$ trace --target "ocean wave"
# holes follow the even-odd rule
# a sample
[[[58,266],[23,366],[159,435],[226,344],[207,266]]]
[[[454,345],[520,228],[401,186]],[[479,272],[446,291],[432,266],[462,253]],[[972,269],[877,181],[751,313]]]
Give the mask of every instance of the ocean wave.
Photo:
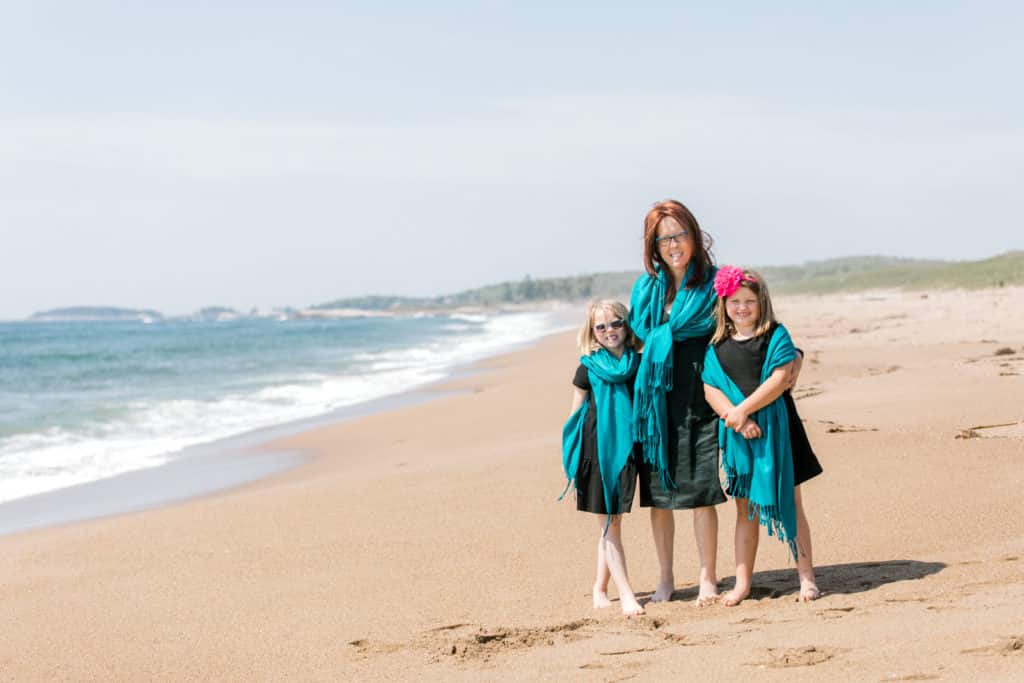
[[[75,429],[50,428],[42,432],[15,435],[0,441],[0,502],[165,464],[186,448],[262,428],[317,416],[354,404],[401,392],[411,387],[440,379],[444,374],[412,368],[390,372],[367,373],[327,379],[316,383],[279,385],[264,388],[250,395],[227,396],[217,400],[172,400],[139,406],[136,410],[116,420],[85,425]]]
[[[124,414],[71,427],[57,427],[0,438],[0,502],[168,463],[187,448],[258,429],[322,415],[351,405],[399,393],[442,379],[455,367],[520,346],[556,329],[556,320],[546,313],[514,313],[480,318],[479,333],[466,335],[438,335],[412,348],[352,354],[349,368],[340,374],[301,371],[288,378],[278,374],[273,383],[207,400],[189,399],[138,401]]]

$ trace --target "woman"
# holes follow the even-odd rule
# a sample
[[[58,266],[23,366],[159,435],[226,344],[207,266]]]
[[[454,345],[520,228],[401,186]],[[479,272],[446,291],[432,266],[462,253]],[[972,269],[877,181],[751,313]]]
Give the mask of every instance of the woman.
[[[698,606],[713,602],[718,597],[716,569],[718,517],[714,506],[725,501],[718,474],[717,416],[705,400],[700,376],[704,355],[714,329],[713,309],[716,297],[712,286],[715,270],[710,252],[710,238],[703,234],[693,214],[680,202],[668,200],[655,204],[645,217],[643,259],[646,272],[635,283],[631,300],[631,327],[645,344],[636,381],[635,416],[636,437],[643,445],[644,455],[640,470],[641,506],[651,507],[651,525],[660,566],[660,579],[651,601],[669,601],[673,592],[674,509],[694,509],[694,527],[700,560]]]
[[[646,272],[635,282],[631,299],[630,325],[643,344],[642,359],[636,377],[634,404],[635,438],[643,444],[643,461],[639,467],[641,506],[651,507],[651,524],[660,567],[660,579],[651,601],[670,601],[673,591],[674,509],[694,509],[694,527],[700,562],[698,605],[706,605],[718,599],[716,566],[718,525],[716,505],[726,500],[720,484],[718,464],[717,416],[705,400],[701,375],[704,356],[715,326],[713,313],[716,296],[712,285],[716,271],[710,252],[711,238],[702,232],[694,215],[679,201],[667,200],[655,204],[645,217],[643,259]],[[799,355],[787,375],[787,386],[794,385],[802,360]]]

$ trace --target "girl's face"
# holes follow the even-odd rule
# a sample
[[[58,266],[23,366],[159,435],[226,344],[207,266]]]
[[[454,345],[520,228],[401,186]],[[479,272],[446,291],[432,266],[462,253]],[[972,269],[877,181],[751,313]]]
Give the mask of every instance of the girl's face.
[[[757,296],[752,290],[745,286],[741,286],[734,294],[726,299],[725,306],[727,315],[737,329],[741,331],[752,329],[757,325],[760,319],[760,310]]]
[[[604,348],[617,355],[622,352],[627,335],[624,321],[612,309],[600,308],[595,311],[591,324],[598,343]]]
[[[679,274],[684,273],[694,252],[694,241],[688,230],[672,217],[666,216],[658,223],[656,242],[657,252],[661,259],[672,272]]]

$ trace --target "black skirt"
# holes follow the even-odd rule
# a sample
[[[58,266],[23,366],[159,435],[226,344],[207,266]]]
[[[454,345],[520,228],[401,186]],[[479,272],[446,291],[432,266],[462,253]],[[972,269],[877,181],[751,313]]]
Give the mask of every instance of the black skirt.
[[[795,403],[790,392],[786,391],[783,396],[787,410],[793,457],[794,485],[799,485],[822,473],[822,467],[811,447],[805,429],[797,411]]]
[[[718,418],[704,398],[703,383],[700,378],[703,367],[703,361],[710,337],[673,342],[673,389],[666,394],[668,430],[666,447],[669,473],[678,489],[672,490],[662,486],[661,477],[656,468],[646,463],[640,464],[641,506],[668,509],[689,509],[717,505],[726,500],[720,481],[717,429]]]
[[[595,413],[592,409],[587,412],[584,422],[581,458],[576,478],[576,492],[577,510],[604,515],[608,514],[605,503],[602,478],[597,456],[597,434]],[[627,462],[620,476],[620,509],[611,512],[613,514],[622,514],[630,511],[635,493],[637,477],[636,455],[637,449],[634,449],[634,454]]]

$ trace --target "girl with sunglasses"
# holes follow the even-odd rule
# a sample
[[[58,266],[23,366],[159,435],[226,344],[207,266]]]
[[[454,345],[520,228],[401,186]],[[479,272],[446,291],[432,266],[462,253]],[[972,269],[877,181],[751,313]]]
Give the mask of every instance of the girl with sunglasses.
[[[594,608],[608,607],[612,604],[607,595],[609,580],[614,580],[623,614],[630,616],[644,613],[629,583],[621,535],[621,515],[631,509],[637,477],[632,428],[632,404],[633,380],[640,361],[636,349],[636,338],[627,324],[628,315],[626,307],[617,301],[597,301],[589,306],[586,320],[578,335],[578,345],[582,356],[573,380],[574,390],[570,416],[563,430],[563,467],[569,481],[566,490],[575,482],[577,509],[598,515],[601,533],[598,540],[596,577],[593,588]]]

